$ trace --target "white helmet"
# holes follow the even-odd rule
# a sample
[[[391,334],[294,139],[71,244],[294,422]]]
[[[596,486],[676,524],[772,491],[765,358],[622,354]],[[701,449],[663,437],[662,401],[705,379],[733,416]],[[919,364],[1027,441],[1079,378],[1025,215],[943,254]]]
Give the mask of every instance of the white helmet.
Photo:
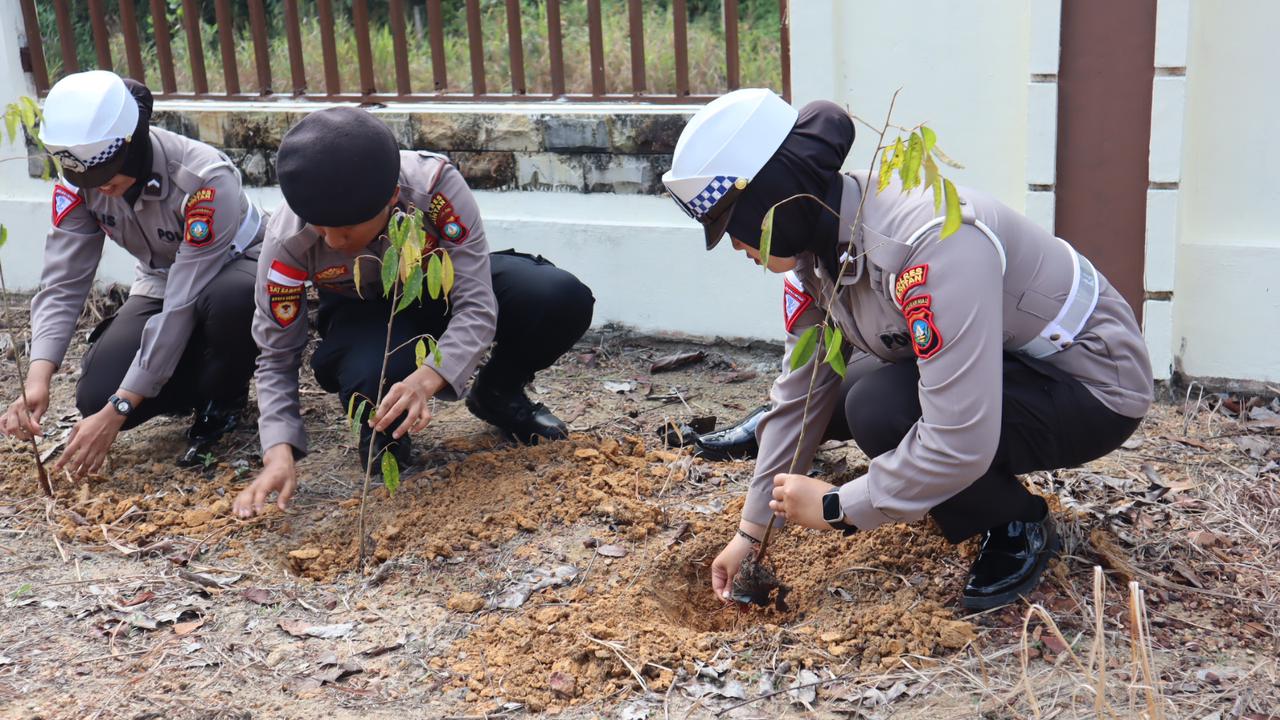
[[[50,89],[44,104],[43,117],[39,135],[42,142],[59,161],[68,179],[78,185],[92,187],[104,183],[119,171],[125,156],[123,149],[135,131],[139,116],[138,103],[119,76],[110,71],[96,70],[67,75]]]
[[[713,248],[723,236],[731,216],[734,200],[779,148],[796,123],[799,112],[769,89],[741,89],[721,96],[697,112],[682,131],[675,148],[671,169],[662,176],[663,183],[681,208],[704,226],[707,250]]]

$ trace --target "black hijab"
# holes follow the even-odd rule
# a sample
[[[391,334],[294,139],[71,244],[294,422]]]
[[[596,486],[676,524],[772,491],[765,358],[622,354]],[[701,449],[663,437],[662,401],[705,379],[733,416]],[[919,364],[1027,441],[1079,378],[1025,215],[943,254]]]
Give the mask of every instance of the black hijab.
[[[754,248],[758,248],[762,221],[768,209],[794,195],[807,194],[817,197],[838,212],[842,189],[840,169],[854,141],[855,131],[852,119],[844,109],[829,101],[814,101],[800,109],[796,124],[775,153],[737,199],[727,230],[730,236]],[[813,253],[834,278],[838,272],[837,246],[838,234],[838,219],[810,198],[795,198],[775,210],[770,255],[780,257],[793,257],[805,252]]]
[[[152,114],[154,101],[151,92],[144,84],[132,79],[124,79],[124,83],[137,103],[139,111],[137,124],[129,143],[121,150],[127,154],[120,172],[137,180],[125,193],[125,199],[131,204],[135,202],[152,174],[152,148],[149,136],[150,119]]]

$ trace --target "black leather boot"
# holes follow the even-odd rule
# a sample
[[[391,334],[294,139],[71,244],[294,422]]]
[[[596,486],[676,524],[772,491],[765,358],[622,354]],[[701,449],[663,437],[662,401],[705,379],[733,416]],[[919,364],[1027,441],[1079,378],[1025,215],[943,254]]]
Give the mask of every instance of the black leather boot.
[[[710,460],[734,460],[756,457],[758,450],[756,435],[756,429],[762,417],[770,408],[766,405],[754,410],[745,418],[736,425],[719,431],[702,435],[696,441],[695,455]]]
[[[407,434],[398,440],[392,439],[390,433],[376,433],[376,446],[373,458],[373,477],[381,477],[381,455],[385,452],[390,452],[395,459],[402,474],[412,465],[412,445],[411,438]],[[375,434],[367,425],[362,425],[357,460],[358,465],[363,471],[369,458],[369,445]]]
[[[988,530],[984,537],[979,553],[972,566],[962,597],[962,606],[972,610],[984,610],[1007,604],[1028,593],[1036,587],[1048,562],[1058,551],[1058,539],[1051,515],[1047,512],[1040,521],[1016,521]]]
[[[189,446],[177,463],[180,467],[193,467],[205,464],[202,456],[206,456],[217,442],[226,434],[232,432],[238,425],[239,417],[246,401],[241,400],[227,405],[221,405],[213,401],[209,402],[203,409],[197,412],[194,421],[188,431]]]
[[[478,379],[466,397],[466,406],[476,417],[497,427],[506,437],[525,444],[534,445],[541,440],[565,440],[569,434],[568,426],[540,403],[533,403],[527,396],[522,388],[511,390],[501,390]]]

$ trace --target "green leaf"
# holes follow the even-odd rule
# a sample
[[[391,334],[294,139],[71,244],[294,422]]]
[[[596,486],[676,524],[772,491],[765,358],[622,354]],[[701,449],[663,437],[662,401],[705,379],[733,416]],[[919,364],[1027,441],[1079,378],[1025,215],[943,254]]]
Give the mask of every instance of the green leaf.
[[[441,262],[443,271],[442,274],[442,291],[445,296],[449,295],[454,284],[455,278],[455,270],[451,259],[448,253],[442,251],[442,255]]]
[[[437,342],[434,338],[428,337],[429,348],[433,358],[433,361],[437,367],[442,366],[442,355]]]
[[[442,265],[440,260],[438,254],[433,253],[428,260],[428,267],[426,275],[428,293],[431,299],[439,299],[441,294],[443,275]]]
[[[421,266],[416,266],[411,272],[405,284],[398,304],[394,313],[398,313],[407,307],[413,302],[420,299],[422,294],[423,278],[423,274]]]
[[[941,210],[942,196],[942,189],[940,181],[941,176],[938,167],[931,155],[926,154],[924,157],[925,179],[924,184],[933,190],[934,198],[934,210],[935,214]]]
[[[397,211],[392,214],[388,227],[388,238],[392,245],[398,250],[403,247],[407,236],[407,217],[401,212]]]
[[[19,100],[19,104],[22,120],[25,126],[34,136],[39,113],[38,107],[33,99],[28,96],[22,96]]]
[[[398,277],[399,261],[399,248],[393,244],[387,250],[382,259],[381,277],[383,288],[384,296],[388,297],[392,297],[392,290]]]
[[[768,263],[770,258],[772,237],[776,206],[776,204],[767,211],[762,221],[761,228],[761,234],[759,244],[760,265],[767,270]]]
[[[908,191],[918,187],[920,183],[920,168],[923,155],[923,142],[918,133],[912,133],[909,138],[906,157],[900,175],[903,181],[903,190]]]
[[[838,328],[830,329],[825,339],[827,350],[824,360],[843,379],[847,370],[845,362],[843,348],[843,340],[842,331]]]
[[[352,443],[358,446],[360,438],[360,429],[363,422],[363,416],[368,405],[368,400],[362,398],[350,415],[350,430],[352,437]],[[354,394],[352,394],[352,402],[358,397]]]
[[[8,230],[7,227],[0,223],[0,249],[4,246],[7,241]]]
[[[932,152],[936,142],[936,134],[932,129],[922,125],[920,130],[924,143],[923,153],[927,156]]]
[[[394,496],[394,494],[400,485],[400,470],[397,462],[393,454],[389,451],[384,451],[381,458],[381,468],[383,481],[390,495]]]
[[[791,356],[790,368],[793,372],[806,364],[813,356],[816,351],[818,326],[812,326],[805,330],[793,348]]]
[[[419,339],[415,345],[415,367],[418,368],[425,364],[427,352],[427,345],[423,339]]]
[[[8,141],[12,143],[16,139],[19,120],[19,113],[17,107],[11,104],[5,113],[5,124],[7,133]]]
[[[962,223],[960,204],[960,199],[955,187],[951,181],[944,178],[943,182],[945,190],[946,218],[942,227],[940,238],[944,239],[958,230]]]
[[[904,164],[906,152],[902,138],[899,136],[895,142],[892,160],[892,168],[895,170],[899,170]]]
[[[963,165],[951,158],[939,147],[935,146],[932,151],[934,156],[943,163],[953,168],[960,169],[964,169]]]

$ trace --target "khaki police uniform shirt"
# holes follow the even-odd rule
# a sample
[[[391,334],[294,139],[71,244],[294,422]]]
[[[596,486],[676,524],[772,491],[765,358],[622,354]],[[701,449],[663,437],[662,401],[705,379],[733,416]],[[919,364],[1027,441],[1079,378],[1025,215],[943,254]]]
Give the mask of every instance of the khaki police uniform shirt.
[[[857,235],[851,230],[867,180],[865,172],[847,176],[840,205],[841,251],[854,258],[837,286],[810,254],[800,255],[798,267],[784,285],[784,310],[788,332],[783,372],[771,389],[772,407],[756,429],[760,447],[754,479],[743,510],[744,520],[767,524],[774,474],[787,472],[799,443],[796,473],[807,473],[832,413],[839,411],[841,379],[826,363],[818,367],[805,421],[805,405],[814,364],[822,361],[826,350],[820,346],[810,363],[789,372],[791,352],[805,330],[822,322],[826,305],[833,295],[832,318],[844,335],[850,374],[865,373],[889,363],[916,359],[920,374],[918,390],[922,415],[895,450],[873,459],[866,474],[840,487],[839,493],[847,520],[864,531],[885,523],[915,521],[988,471],[1000,437],[1004,351],[1017,351],[1037,336],[1059,312],[1074,284],[1073,252],[1067,244],[987,194],[960,187],[966,224],[943,241],[936,226],[910,245],[906,240],[936,217],[930,192],[922,188],[903,195],[897,182],[878,195],[871,184]],[[1153,400],[1153,380],[1145,343],[1130,306],[1100,274],[1097,305],[1072,344],[1043,359],[1078,380],[1106,407],[1126,417],[1142,418]],[[1004,264],[995,242],[976,226],[982,221],[1002,244]]]
[[[300,412],[298,372],[309,332],[304,286],[308,281],[327,291],[367,299],[383,299],[379,260],[390,242],[382,235],[355,257],[330,249],[312,225],[305,223],[286,206],[275,213],[268,228],[259,265],[253,333],[260,350],[255,378],[260,411],[259,428],[263,452],[286,442],[299,454],[307,452],[307,441]],[[455,284],[449,296],[451,316],[447,329],[438,340],[440,363],[431,365],[448,383],[438,396],[449,401],[461,397],[470,378],[496,333],[497,303],[492,287],[488,244],[474,197],[462,176],[443,156],[424,152],[401,151],[400,206],[423,209],[425,230],[432,245],[448,252],[455,271]],[[356,292],[354,264],[360,262],[360,291]]]
[[[152,171],[136,201],[131,204],[122,197],[107,197],[93,188],[76,188],[63,182],[55,185],[52,204],[52,226],[46,240],[40,290],[32,300],[32,360],[47,360],[60,367],[97,272],[106,238],[110,238],[138,260],[130,293],[163,300],[162,310],[146,322],[139,350],[120,387],[153,398],[174,372],[195,324],[195,300],[211,279],[232,259],[233,241],[250,233],[255,243],[262,235],[258,212],[243,192],[238,171],[225,155],[206,144],[154,127],[150,129]]]

